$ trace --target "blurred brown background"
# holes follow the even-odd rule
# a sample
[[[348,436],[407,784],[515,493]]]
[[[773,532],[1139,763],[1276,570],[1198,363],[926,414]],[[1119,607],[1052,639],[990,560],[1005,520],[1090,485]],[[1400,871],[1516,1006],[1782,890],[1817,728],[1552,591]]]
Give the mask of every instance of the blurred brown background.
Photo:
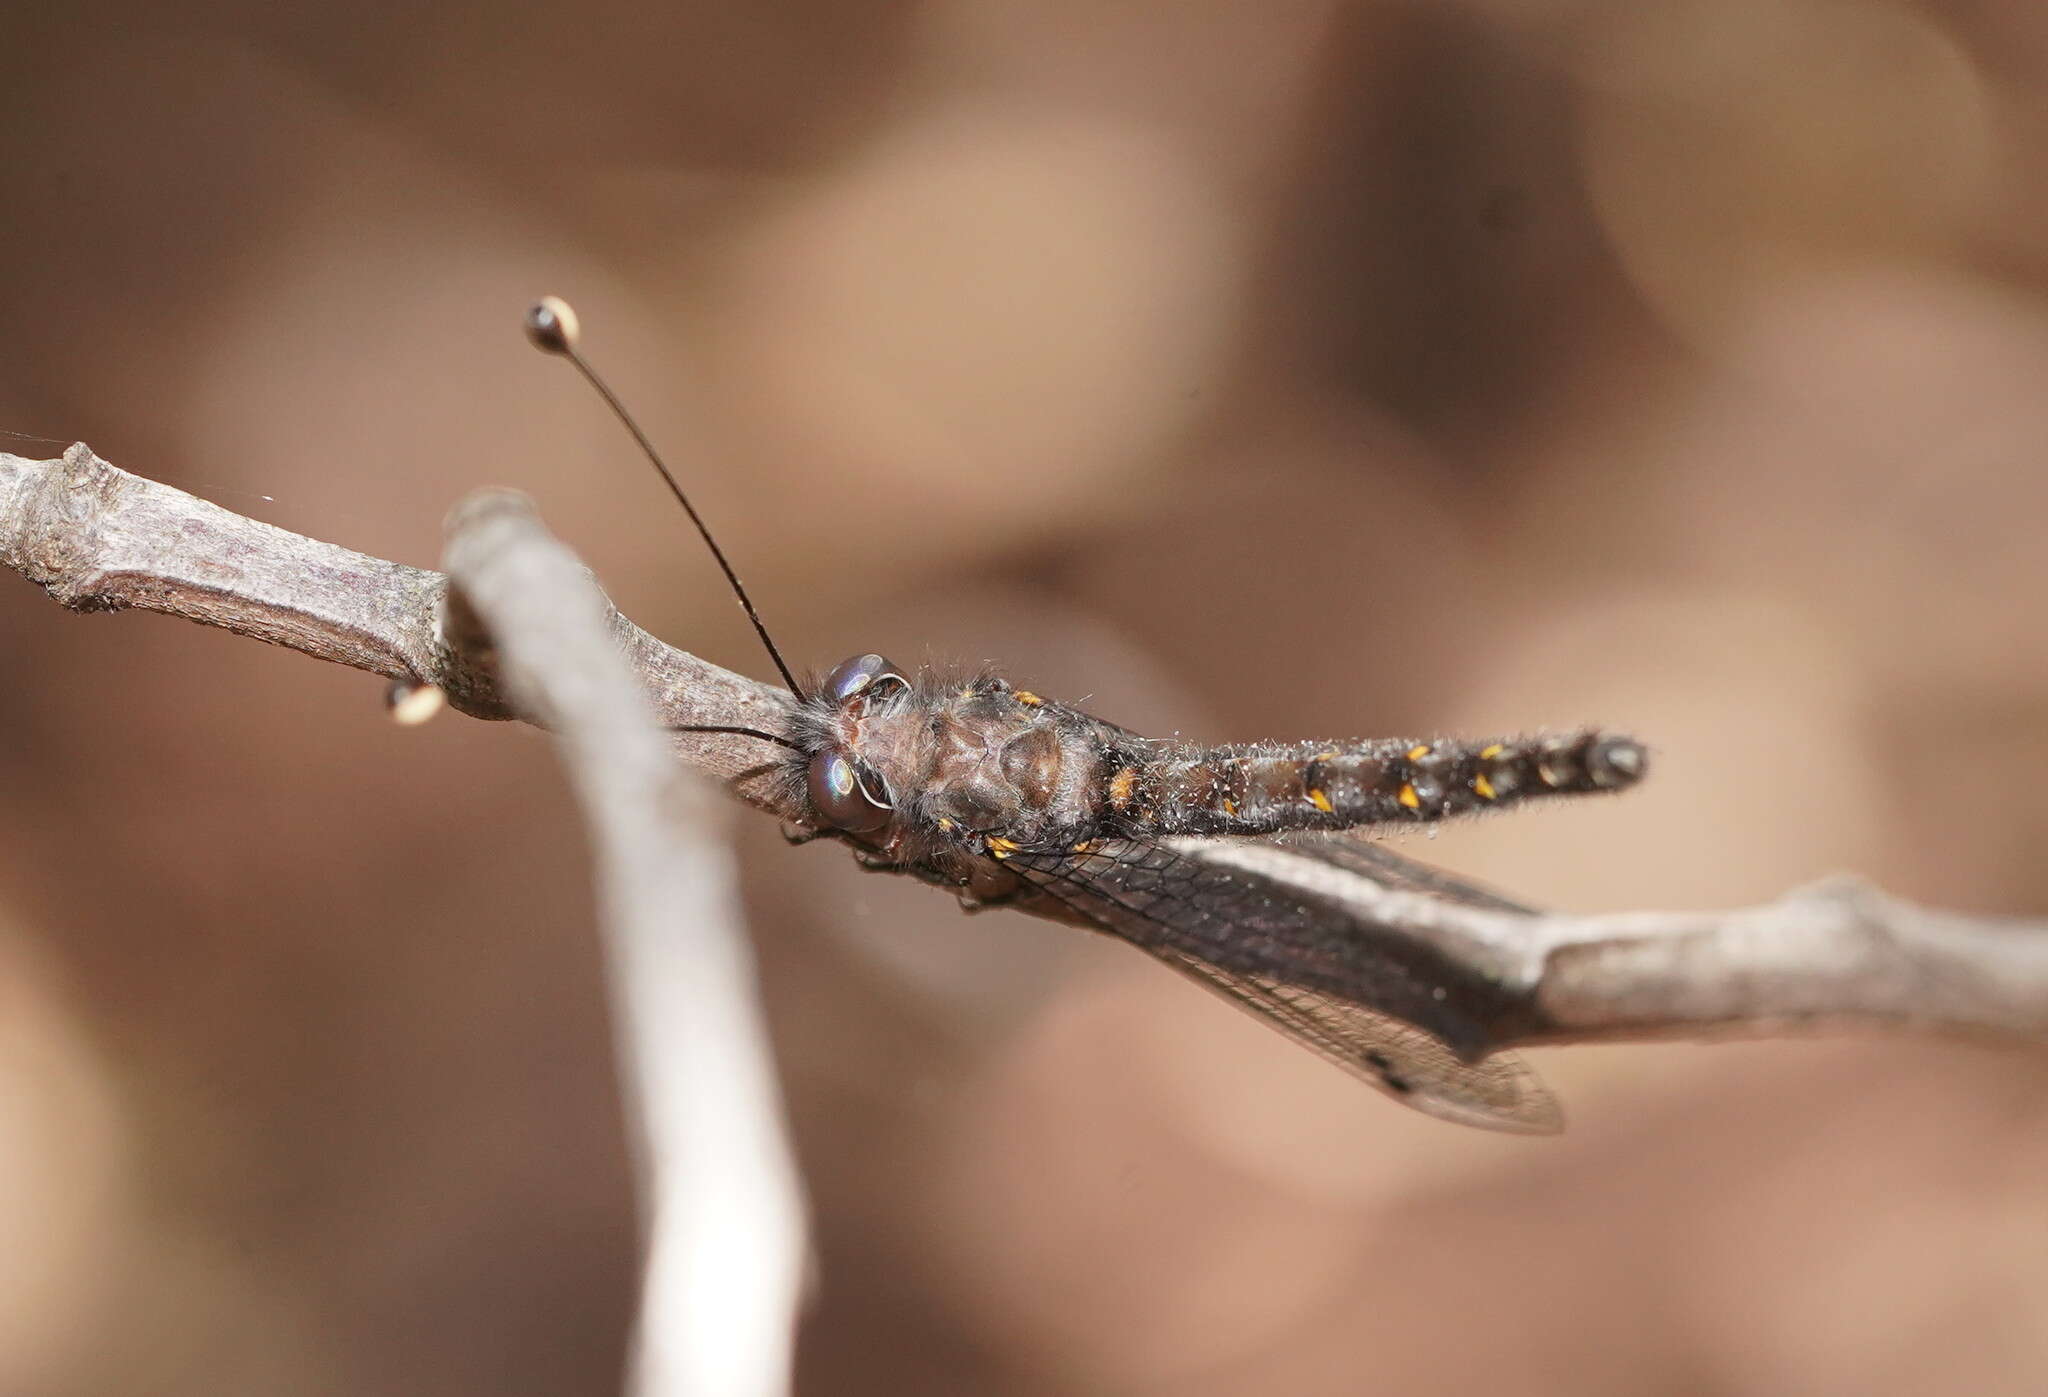
[[[1984,912],[2048,906],[2048,645],[2043,645],[2048,359],[2048,10],[2030,0],[1331,0],[351,6],[20,6],[0,21],[0,273],[7,290],[0,443],[35,457],[82,437],[114,462],[304,533],[430,565],[446,507],[479,484],[524,487],[644,625],[728,665],[770,673],[684,521],[571,374],[523,345],[517,318],[537,292],[575,299],[593,352],[678,461],[791,655],[821,668],[854,651],[981,662],[1131,726],[1214,738],[1501,731],[1598,720],[1651,741],[1655,779],[1627,799],[1480,822],[1407,849],[1561,906],[1732,906],[1843,869],[1912,897]],[[755,930],[822,1251],[800,1370],[804,1394],[2027,1393],[2048,1388],[2048,1062],[2027,1052],[1909,1040],[1586,1049],[1536,1054],[1574,1120],[1562,1141],[1485,1138],[1406,1113],[1124,949],[1007,913],[981,917],[740,820]],[[375,680],[153,616],[77,617],[3,578],[6,760],[0,814],[0,1395],[613,1392],[631,1297],[631,1225],[581,836],[543,738],[504,724],[388,725]]]

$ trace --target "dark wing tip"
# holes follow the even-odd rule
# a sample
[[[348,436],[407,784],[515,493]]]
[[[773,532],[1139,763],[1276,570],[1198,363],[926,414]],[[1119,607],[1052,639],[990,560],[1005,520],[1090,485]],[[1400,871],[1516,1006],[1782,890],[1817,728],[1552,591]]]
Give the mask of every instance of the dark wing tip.
[[[1553,1136],[1563,1133],[1566,1123],[1562,1106],[1533,1071],[1520,1058],[1501,1052],[1472,1067],[1472,1076],[1455,1084],[1455,1090],[1400,1096],[1405,1103],[1422,1112],[1462,1125],[1504,1133],[1534,1136]],[[1463,1089],[1478,1085],[1479,1091]]]

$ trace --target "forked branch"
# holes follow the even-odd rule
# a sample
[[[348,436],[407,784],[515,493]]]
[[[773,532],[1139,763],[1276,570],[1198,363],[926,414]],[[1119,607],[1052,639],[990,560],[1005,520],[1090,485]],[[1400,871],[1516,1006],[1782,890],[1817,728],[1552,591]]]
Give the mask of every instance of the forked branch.
[[[1490,910],[1385,888],[1383,919],[1525,994],[1521,1011],[1499,1025],[1499,1045],[1775,1031],[1822,1021],[1854,1021],[2048,1039],[2048,924],[1980,919],[1918,908],[1852,879],[1838,879],[1754,908],[1704,914],[1640,913],[1585,917]],[[180,616],[401,681],[442,686],[454,707],[478,717],[562,721],[559,711],[508,680],[486,652],[464,643],[461,611],[449,623],[447,579],[440,574],[368,557],[260,523],[117,469],[79,445],[54,462],[0,455],[0,558],[74,609],[142,608]],[[787,693],[722,669],[656,640],[604,604],[600,624],[663,724],[783,730],[791,708]],[[667,734],[668,748],[681,762],[722,780],[749,803],[792,821],[806,814],[765,767],[760,741],[726,734]],[[1069,921],[1056,905],[1026,898],[1017,905],[1034,914]]]

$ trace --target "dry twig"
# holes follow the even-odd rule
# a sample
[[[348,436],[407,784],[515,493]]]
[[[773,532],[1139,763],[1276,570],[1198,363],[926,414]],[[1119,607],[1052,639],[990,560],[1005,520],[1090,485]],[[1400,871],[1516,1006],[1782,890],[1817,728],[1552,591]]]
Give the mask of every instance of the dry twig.
[[[802,1208],[726,846],[703,794],[668,757],[667,742],[610,633],[613,611],[571,553],[548,535],[522,496],[488,490],[463,503],[448,523],[446,612],[440,629],[449,657],[472,676],[490,674],[512,710],[541,718],[557,734],[594,843],[600,910],[648,1244],[631,1390],[649,1397],[691,1394],[772,1397],[789,1389],[792,1340],[805,1256]]]
[[[1769,1031],[1821,1021],[1866,1022],[2048,1038],[2048,925],[1965,917],[1914,907],[1852,879],[1837,879],[1753,908],[1718,913],[1573,916],[1488,910],[1384,888],[1381,920],[1435,946],[1521,995],[1496,1027],[1496,1045]],[[136,607],[184,616],[395,679],[441,685],[455,706],[475,716],[504,719],[515,711],[495,673],[436,629],[447,585],[439,574],[367,557],[265,525],[111,467],[80,445],[55,462],[0,455],[0,558],[69,606],[85,610]],[[788,695],[660,643],[606,606],[604,624],[664,723],[782,729],[790,712]],[[763,771],[760,742],[735,735],[669,735],[681,761],[727,781],[741,798],[788,819],[801,819],[783,785]],[[1035,914],[1068,921],[1057,906],[1025,897],[1017,906]]]
[[[134,607],[180,615],[414,685],[440,685],[456,706],[479,717],[531,716],[557,733],[592,835],[623,1081],[648,1241],[632,1390],[648,1396],[772,1397],[788,1391],[794,1323],[805,1258],[803,1211],[720,821],[671,755],[641,682],[659,672],[675,718],[745,711],[757,722],[779,722],[786,700],[657,643],[620,619],[572,555],[548,535],[519,496],[485,491],[451,518],[445,575],[371,558],[276,529],[111,467],[80,445],[59,461],[35,462],[0,454],[0,556],[68,606],[87,611]],[[727,774],[748,763],[738,753],[698,752],[696,764]]]

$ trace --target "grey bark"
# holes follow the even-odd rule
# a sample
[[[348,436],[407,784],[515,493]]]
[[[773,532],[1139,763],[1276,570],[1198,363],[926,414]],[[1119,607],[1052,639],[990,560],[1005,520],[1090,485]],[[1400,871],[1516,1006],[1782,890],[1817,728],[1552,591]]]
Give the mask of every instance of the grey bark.
[[[679,762],[649,706],[642,676],[658,668],[677,716],[740,713],[771,723],[785,703],[649,639],[618,616],[571,553],[550,537],[521,497],[497,490],[472,497],[450,518],[445,576],[349,552],[264,525],[121,471],[76,446],[61,461],[31,462],[0,454],[0,556],[67,606],[86,611],[133,607],[183,616],[401,681],[443,685],[458,708],[486,718],[526,714],[554,731],[592,838],[622,1087],[631,1129],[646,1252],[630,1389],[644,1397],[776,1397],[787,1392],[806,1255],[803,1207],[737,900],[723,816]]]
[[[1385,889],[1385,918],[1528,994],[1532,1009],[1498,1045],[1781,1031],[1821,1022],[1858,1021],[1928,1029],[2048,1038],[2048,923],[1966,917],[1917,907],[1844,877],[1752,908],[1706,913],[1636,913],[1583,917],[1491,911]],[[79,445],[54,462],[0,455],[0,558],[68,606],[83,610],[135,607],[178,615],[391,678],[442,685],[456,708],[479,717],[555,720],[547,708],[523,707],[485,651],[452,638],[440,624],[448,583],[440,574],[371,558],[259,523],[117,469]],[[732,725],[780,732],[790,713],[790,696],[661,643],[604,605],[600,625],[662,724]],[[796,822],[806,813],[764,764],[763,743],[736,736],[668,734],[666,748],[679,762],[717,778],[750,804]],[[1035,915],[1070,921],[1057,906],[1026,897],[1017,905]]]

